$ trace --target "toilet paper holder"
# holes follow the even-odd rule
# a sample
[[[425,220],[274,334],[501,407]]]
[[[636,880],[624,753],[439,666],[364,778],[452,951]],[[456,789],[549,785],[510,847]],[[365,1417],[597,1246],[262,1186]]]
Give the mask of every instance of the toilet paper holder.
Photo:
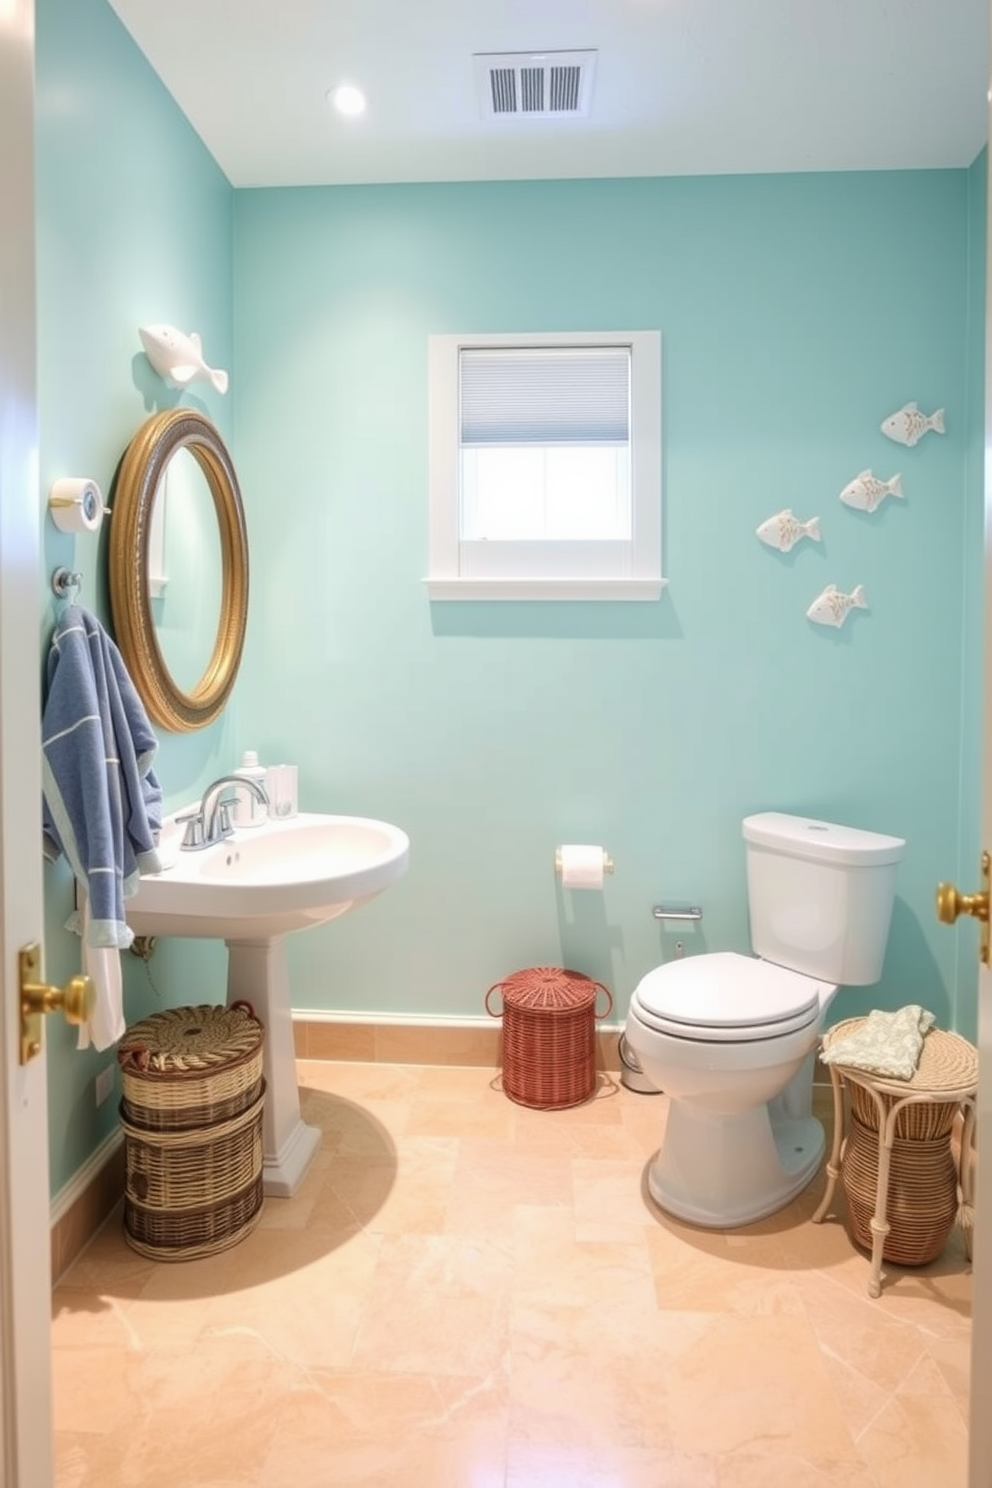
[[[603,871],[607,874],[614,874],[614,863],[612,857],[604,849],[603,854]],[[554,868],[556,875],[561,876],[562,870],[562,849],[560,845],[555,849]]]
[[[54,523],[62,532],[73,533],[98,531],[104,517],[110,514],[110,509],[105,505],[100,486],[88,477],[65,477],[54,481],[48,496],[48,504]]]
[[[692,905],[673,905],[665,906],[661,904],[652,906],[652,915],[655,920],[664,921],[672,920],[689,921],[697,921],[702,919],[703,911],[701,907]]]

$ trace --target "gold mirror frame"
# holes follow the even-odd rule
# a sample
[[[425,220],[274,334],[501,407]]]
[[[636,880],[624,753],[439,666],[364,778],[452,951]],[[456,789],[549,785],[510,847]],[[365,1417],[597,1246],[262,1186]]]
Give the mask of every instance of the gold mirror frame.
[[[219,432],[203,415],[186,407],[151,416],[139,429],[125,451],[115,479],[109,545],[109,581],[111,609],[116,640],[128,670],[152,720],[173,732],[190,732],[210,724],[224,708],[236,679],[243,648],[248,607],[248,548],[243,506],[233,463]],[[171,675],[160,647],[153,619],[149,578],[149,551],[154,501],[170,459],[182,448],[191,452],[208,483],[218,523],[222,566],[222,592],[217,631],[212,653],[199,681],[191,692],[182,691]]]

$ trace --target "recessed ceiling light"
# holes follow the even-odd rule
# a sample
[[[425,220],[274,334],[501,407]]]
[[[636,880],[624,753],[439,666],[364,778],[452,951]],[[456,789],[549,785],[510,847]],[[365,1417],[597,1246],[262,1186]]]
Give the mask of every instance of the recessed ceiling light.
[[[334,107],[342,114],[349,116],[359,115],[364,112],[366,105],[365,97],[360,89],[352,85],[344,84],[331,91],[328,96]]]

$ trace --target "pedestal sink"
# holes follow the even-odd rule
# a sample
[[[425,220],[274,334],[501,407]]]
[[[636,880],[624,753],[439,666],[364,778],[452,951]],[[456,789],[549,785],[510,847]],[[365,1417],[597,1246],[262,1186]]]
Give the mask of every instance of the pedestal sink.
[[[177,851],[178,833],[174,817],[163,826],[163,855],[171,865],[140,880],[138,892],[127,901],[127,921],[136,935],[222,938],[228,945],[227,1001],[248,1000],[265,1027],[263,1066],[266,1089],[263,1128],[265,1193],[289,1197],[298,1186],[321,1139],[320,1131],[302,1122],[297,1084],[286,951],[286,934],[336,918],[375,896],[405,873],[409,852],[408,835],[390,823],[368,818],[302,813],[292,819],[239,830],[234,836],[199,851]]]

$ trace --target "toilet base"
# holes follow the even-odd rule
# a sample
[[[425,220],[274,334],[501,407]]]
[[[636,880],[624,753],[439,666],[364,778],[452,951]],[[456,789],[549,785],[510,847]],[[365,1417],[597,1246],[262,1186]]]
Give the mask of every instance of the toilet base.
[[[781,1209],[810,1183],[821,1165],[825,1140],[822,1125],[813,1117],[772,1116],[766,1104],[742,1113],[727,1115],[672,1101],[662,1146],[648,1169],[648,1186],[652,1197],[661,1209],[677,1218],[705,1228],[735,1228],[760,1219]]]

